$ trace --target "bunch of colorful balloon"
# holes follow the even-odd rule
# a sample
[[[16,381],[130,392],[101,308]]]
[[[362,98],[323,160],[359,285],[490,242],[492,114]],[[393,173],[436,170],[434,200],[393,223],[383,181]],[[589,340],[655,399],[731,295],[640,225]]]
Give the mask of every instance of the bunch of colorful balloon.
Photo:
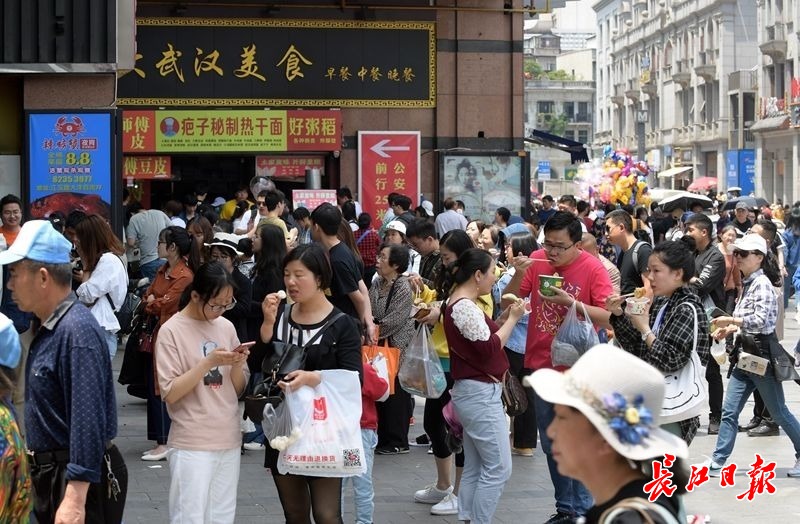
[[[610,146],[606,146],[603,151],[602,178],[597,188],[597,192],[601,200],[608,203],[626,205],[649,205],[650,199],[648,194],[647,177],[651,170],[645,161],[635,161],[626,149],[614,150]]]

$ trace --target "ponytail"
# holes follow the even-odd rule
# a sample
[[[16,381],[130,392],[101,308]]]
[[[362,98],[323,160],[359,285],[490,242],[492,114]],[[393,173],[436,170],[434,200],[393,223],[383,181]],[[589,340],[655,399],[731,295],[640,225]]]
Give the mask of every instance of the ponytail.
[[[445,268],[444,273],[442,295],[442,301],[445,302],[454,288],[470,280],[476,271],[485,272],[489,270],[493,262],[492,256],[485,250],[476,248],[472,248],[467,250],[455,261]]]

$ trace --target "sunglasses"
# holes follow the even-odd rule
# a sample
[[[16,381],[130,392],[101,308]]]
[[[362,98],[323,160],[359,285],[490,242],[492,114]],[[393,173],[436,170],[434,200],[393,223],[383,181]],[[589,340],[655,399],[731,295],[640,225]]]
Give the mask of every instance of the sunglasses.
[[[752,251],[742,250],[734,250],[733,255],[737,257],[744,258],[745,258],[757,252]]]

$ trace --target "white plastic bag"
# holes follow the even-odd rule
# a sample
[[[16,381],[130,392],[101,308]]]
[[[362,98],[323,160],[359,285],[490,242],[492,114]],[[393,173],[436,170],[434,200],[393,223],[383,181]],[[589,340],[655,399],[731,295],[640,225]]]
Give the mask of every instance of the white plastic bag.
[[[367,471],[360,430],[360,421],[362,410],[360,381],[356,372],[344,370],[323,370],[321,383],[315,388],[304,386],[295,391],[286,392],[286,403],[292,418],[292,427],[299,430],[299,439],[280,452],[278,460],[278,471],[282,474],[290,473],[301,475],[327,477],[343,477],[360,475]]]
[[[551,361],[554,366],[566,366],[570,367],[589,349],[599,343],[599,338],[583,304],[581,304],[584,321],[578,318],[576,306],[578,302],[574,301],[564,318],[560,327],[551,345]]]
[[[387,361],[383,354],[379,353],[369,363],[365,363],[365,365],[372,365],[378,376],[389,384],[390,378],[389,379],[388,365]],[[390,388],[387,387],[386,391],[383,396],[376,400],[378,402],[384,402],[390,395]]]
[[[425,325],[421,323],[405,352],[398,373],[398,377],[401,387],[409,393],[426,398],[435,399],[440,397],[446,389],[446,378],[442,366],[430,337],[430,333]]]

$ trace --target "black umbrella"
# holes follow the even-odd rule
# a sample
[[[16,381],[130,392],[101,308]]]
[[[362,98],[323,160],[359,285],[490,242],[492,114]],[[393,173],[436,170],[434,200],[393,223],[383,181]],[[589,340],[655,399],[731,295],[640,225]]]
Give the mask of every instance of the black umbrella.
[[[683,191],[674,195],[665,198],[659,202],[659,205],[666,214],[676,209],[681,209],[688,212],[694,204],[701,204],[704,208],[708,208],[712,207],[712,203],[711,199],[705,196]]]
[[[727,201],[723,207],[723,210],[730,210],[734,209],[739,202],[743,202],[747,205],[748,209],[759,209],[764,206],[769,206],[769,204],[764,198],[758,197],[754,197],[746,196],[731,199]]]

